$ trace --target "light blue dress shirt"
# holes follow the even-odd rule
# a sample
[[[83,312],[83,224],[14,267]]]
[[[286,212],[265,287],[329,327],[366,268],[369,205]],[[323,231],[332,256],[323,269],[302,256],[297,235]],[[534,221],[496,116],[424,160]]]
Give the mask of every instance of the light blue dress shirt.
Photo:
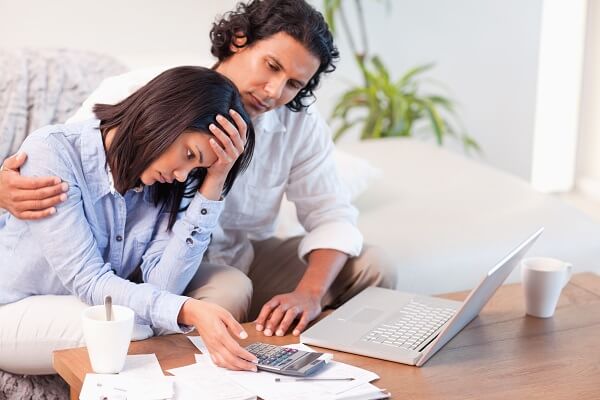
[[[57,175],[69,184],[68,199],[56,207],[57,213],[43,220],[23,221],[6,214],[0,217],[0,304],[6,304],[34,295],[74,295],[89,305],[102,304],[105,295],[111,295],[114,303],[128,306],[136,312],[137,322],[178,332],[185,328],[176,322],[181,307],[188,298],[181,295],[199,267],[223,207],[223,201],[211,201],[196,193],[187,210],[182,212],[170,232],[166,230],[169,214],[153,204],[150,188],[132,189],[121,195],[112,188],[106,166],[106,157],[97,119],[79,123],[49,126],[32,133],[23,143],[21,150],[28,154],[28,159],[20,172],[25,176],[40,176]],[[126,279],[137,266],[141,267],[143,284],[136,284]]]

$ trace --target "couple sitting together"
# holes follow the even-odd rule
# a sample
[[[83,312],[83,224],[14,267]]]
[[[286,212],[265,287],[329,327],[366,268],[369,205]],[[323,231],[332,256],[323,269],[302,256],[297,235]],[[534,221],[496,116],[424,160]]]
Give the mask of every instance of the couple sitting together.
[[[110,294],[114,303],[131,307],[136,313],[135,341],[154,335],[198,330],[217,365],[238,370],[255,370],[255,358],[233,339],[247,336],[239,322],[254,321],[256,329],[267,335],[299,335],[324,307],[337,307],[367,286],[394,287],[395,275],[373,248],[364,246],[356,225],[357,213],[339,180],[333,158],[333,145],[327,123],[308,105],[323,74],[333,71],[338,52],[322,15],[303,0],[254,0],[225,15],[211,30],[212,53],[218,60],[212,68],[178,67],[164,71],[148,82],[132,81],[131,73],[108,79],[103,85],[118,85],[124,91],[120,101],[104,98],[102,85],[67,124],[43,127],[26,138],[19,153],[5,160],[0,173],[0,207],[9,211],[0,218],[0,369],[16,373],[35,374],[52,373],[52,350],[83,345],[80,317],[83,308],[101,303]],[[308,234],[283,240],[272,236],[283,193],[296,205],[298,217]],[[126,88],[142,87],[131,94]]]

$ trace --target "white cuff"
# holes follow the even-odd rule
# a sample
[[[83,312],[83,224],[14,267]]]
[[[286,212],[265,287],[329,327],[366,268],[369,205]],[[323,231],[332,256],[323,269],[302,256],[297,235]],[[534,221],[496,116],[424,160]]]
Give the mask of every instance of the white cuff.
[[[298,255],[301,260],[306,261],[307,254],[316,249],[333,249],[347,254],[351,257],[357,256],[362,252],[363,239],[362,235],[355,225],[345,222],[331,222],[319,226],[307,234],[302,240],[298,248]]]

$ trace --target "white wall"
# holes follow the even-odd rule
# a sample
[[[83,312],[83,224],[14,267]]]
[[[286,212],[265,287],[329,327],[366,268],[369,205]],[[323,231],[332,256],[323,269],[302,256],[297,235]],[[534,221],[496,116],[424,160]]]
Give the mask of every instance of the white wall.
[[[600,200],[600,112],[598,112],[600,105],[600,1],[588,1],[587,35],[585,52],[581,106],[580,137],[578,149],[577,184],[580,190]]]
[[[542,0],[454,0],[450,2],[439,0],[390,0],[391,10],[386,9],[382,2],[364,1],[372,51],[381,55],[396,76],[408,68],[421,63],[436,62],[437,66],[429,75],[445,84],[459,104],[459,111],[469,132],[481,145],[486,153],[483,161],[525,178],[530,177],[539,33]],[[116,55],[132,67],[168,62],[199,62],[209,54],[208,32],[216,14],[229,10],[236,1],[178,0],[171,2],[153,2],[138,0],[119,1],[63,0],[48,1],[20,0],[0,0],[0,46],[12,48],[23,46],[52,46],[84,48]],[[345,42],[340,39],[339,44],[344,58],[333,78],[325,79],[318,104],[325,114],[329,114],[333,100],[346,81],[359,79]],[[320,6],[321,0],[312,0],[313,4]]]
[[[542,1],[495,0],[455,0],[451,1],[431,0],[391,0],[391,10],[387,10],[382,2],[364,1],[372,52],[380,54],[386,63],[397,76],[407,69],[418,64],[435,62],[438,66],[428,75],[445,84],[459,104],[459,112],[469,132],[481,145],[485,153],[483,161],[527,179],[530,173],[534,118],[538,47]],[[340,67],[337,80],[348,77],[358,81],[360,77],[351,61],[347,59]],[[338,81],[329,81],[326,85],[328,97],[333,92]],[[348,48],[344,41],[340,40],[341,51],[348,59]]]
[[[185,0],[163,1],[129,0],[125,1],[113,0],[94,1],[90,0],[55,0],[51,1],[29,0],[0,0],[0,46],[11,48],[27,46],[71,47],[96,51],[115,55],[132,67],[160,64],[166,62],[190,62],[210,56],[209,30],[217,14],[230,10],[238,2],[233,0]]]

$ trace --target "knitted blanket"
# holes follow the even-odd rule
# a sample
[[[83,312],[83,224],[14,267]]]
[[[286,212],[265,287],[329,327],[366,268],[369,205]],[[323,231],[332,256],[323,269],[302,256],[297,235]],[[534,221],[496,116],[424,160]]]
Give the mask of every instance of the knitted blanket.
[[[75,112],[82,103],[104,78],[124,72],[126,68],[111,57],[84,51],[61,49],[32,49],[0,50],[0,162],[17,151],[27,134],[45,125],[63,122]]]

